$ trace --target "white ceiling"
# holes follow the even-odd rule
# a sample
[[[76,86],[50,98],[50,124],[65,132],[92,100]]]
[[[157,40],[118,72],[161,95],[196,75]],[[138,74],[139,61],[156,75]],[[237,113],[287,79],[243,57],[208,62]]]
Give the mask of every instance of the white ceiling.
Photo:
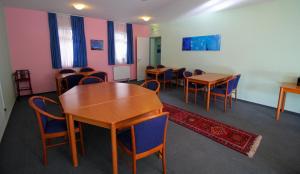
[[[173,19],[183,15],[194,11],[208,2],[217,1],[221,2],[230,1],[234,4],[227,8],[239,7],[261,2],[270,1],[268,0],[201,0],[0,0],[5,6],[18,7],[39,10],[55,12],[83,16],[93,17],[124,22],[143,23],[139,18],[140,16],[147,15],[154,17],[149,23],[156,23],[164,21]],[[88,5],[90,8],[80,11],[78,11],[73,8],[71,4],[75,2],[81,2]]]

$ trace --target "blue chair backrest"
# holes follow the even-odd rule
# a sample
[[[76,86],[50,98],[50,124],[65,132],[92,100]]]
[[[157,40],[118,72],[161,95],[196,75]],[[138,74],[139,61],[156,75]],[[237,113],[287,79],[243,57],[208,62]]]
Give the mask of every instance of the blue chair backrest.
[[[61,74],[73,73],[77,72],[75,70],[71,69],[63,69],[58,72]]]
[[[97,78],[88,77],[88,78],[83,79],[82,84],[89,84],[100,83],[104,81]]]
[[[44,99],[39,98],[35,98],[33,101],[34,104],[40,109],[46,112],[46,106],[43,100]],[[48,118],[42,114],[40,114],[43,127],[45,130],[48,120]]]
[[[165,66],[163,65],[157,65],[157,68],[165,68]]]
[[[165,80],[172,80],[173,76],[173,70],[171,69],[169,69],[164,72],[165,78]]]
[[[241,75],[239,74],[238,74],[235,79],[235,81],[233,89],[236,89],[238,85],[239,80]]]
[[[153,148],[159,145],[163,144],[164,136],[164,134],[166,126],[167,117],[168,116],[164,115],[163,116],[157,117],[138,124],[134,126],[135,139],[136,147],[136,153],[141,153]]]
[[[195,71],[194,71],[196,75],[201,75],[205,72],[200,69],[195,69]]]
[[[149,66],[146,67],[146,69],[154,69],[154,67],[149,65]]]
[[[83,68],[79,71],[82,72],[91,72],[95,70],[89,67],[84,67],[86,68]]]
[[[105,81],[107,74],[104,72],[96,72],[98,73],[94,73],[89,76],[95,76],[100,78],[104,80]]]
[[[234,78],[233,78],[229,80],[228,83],[227,93],[229,94],[233,91],[236,79]]]
[[[184,77],[191,77],[193,75],[192,72],[186,71],[183,72]]]
[[[178,78],[182,79],[183,77],[184,79],[184,75],[183,74],[186,69],[187,68],[182,68],[178,70]]]
[[[72,75],[65,77],[65,78],[67,82],[68,89],[74,88],[73,87],[78,85],[80,80],[85,76],[80,74],[74,74],[76,75]]]
[[[155,81],[148,81],[145,85],[146,88],[151,90],[156,91],[156,90],[158,87],[158,83]]]

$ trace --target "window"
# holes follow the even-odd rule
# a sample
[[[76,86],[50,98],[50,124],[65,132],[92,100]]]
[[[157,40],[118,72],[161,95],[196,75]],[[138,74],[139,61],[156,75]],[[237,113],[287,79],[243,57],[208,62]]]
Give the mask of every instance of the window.
[[[115,22],[114,27],[115,32],[114,30],[115,46],[115,60],[116,64],[126,64],[127,56],[127,39],[126,24],[116,23]]]
[[[60,48],[61,60],[62,68],[68,68],[73,67],[73,47],[72,30],[70,18],[70,16],[61,14],[57,14],[58,33],[59,37]]]

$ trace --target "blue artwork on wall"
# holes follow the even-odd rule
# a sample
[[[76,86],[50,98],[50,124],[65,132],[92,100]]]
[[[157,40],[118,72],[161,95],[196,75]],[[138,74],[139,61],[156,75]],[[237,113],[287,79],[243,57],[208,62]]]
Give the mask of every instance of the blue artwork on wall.
[[[91,40],[91,50],[103,50],[103,40]]]
[[[221,39],[220,35],[207,35],[209,36],[205,36],[187,37],[183,38],[182,49],[184,51],[220,51]]]

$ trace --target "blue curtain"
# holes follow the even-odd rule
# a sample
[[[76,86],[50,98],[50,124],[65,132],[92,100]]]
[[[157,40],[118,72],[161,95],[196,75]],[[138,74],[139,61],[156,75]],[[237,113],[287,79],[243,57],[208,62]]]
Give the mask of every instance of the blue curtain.
[[[107,25],[108,39],[108,64],[111,65],[115,65],[115,51],[114,30],[114,25],[113,21],[107,21]]]
[[[52,66],[53,68],[58,69],[62,67],[61,64],[60,46],[59,41],[58,30],[56,14],[54,13],[48,13],[48,19],[50,35],[50,44],[51,50]]]
[[[72,35],[73,41],[73,55],[74,53],[73,67],[86,67],[87,65],[87,59],[86,44],[84,26],[84,18],[82,17],[75,16],[71,16]]]
[[[132,64],[134,63],[133,54],[133,31],[132,24],[126,24],[127,36],[127,64]]]

